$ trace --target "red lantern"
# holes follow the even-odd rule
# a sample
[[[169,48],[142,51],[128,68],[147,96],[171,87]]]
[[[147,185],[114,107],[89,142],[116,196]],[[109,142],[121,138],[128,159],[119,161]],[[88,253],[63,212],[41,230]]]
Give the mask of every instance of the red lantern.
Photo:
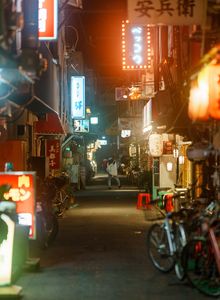
[[[207,68],[204,68],[199,74],[197,80],[197,85],[193,84],[190,91],[190,96],[188,110],[188,114],[191,119],[195,121],[196,120],[200,120],[204,121],[208,120],[209,116],[208,110],[209,104],[209,92],[208,79],[208,75],[209,73]]]
[[[220,64],[211,64],[208,66],[209,70],[209,113],[210,117],[214,118],[215,119],[220,119]]]
[[[220,120],[220,66],[219,59],[216,55],[216,59],[215,59],[200,71],[197,80],[197,84],[191,83],[193,84],[190,91],[190,96],[188,109],[188,113],[189,117],[193,120],[200,120],[205,121],[211,118],[215,119]]]
[[[208,114],[208,105],[209,107],[208,95],[204,94],[199,87],[195,87],[190,89],[190,96],[188,110],[188,114],[191,120],[192,119],[194,121],[198,120],[202,120],[204,121],[208,120],[209,115]]]

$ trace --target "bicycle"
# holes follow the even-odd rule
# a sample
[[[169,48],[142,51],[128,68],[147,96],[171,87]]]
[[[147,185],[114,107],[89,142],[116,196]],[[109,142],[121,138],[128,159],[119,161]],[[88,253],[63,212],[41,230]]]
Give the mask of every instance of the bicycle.
[[[220,216],[220,210],[217,206],[212,209],[210,217],[205,213],[199,217],[200,225],[201,229],[200,230],[201,234],[197,236],[195,235],[187,244],[183,250],[182,255],[182,264],[187,278],[191,285],[197,289],[204,294],[211,296],[220,296],[220,222],[219,224]],[[213,206],[213,201],[209,206]]]
[[[214,148],[215,160],[215,168],[213,176],[213,184],[215,191],[215,198],[200,215],[196,219],[198,229],[194,235],[184,248],[182,254],[182,264],[187,278],[191,285],[205,295],[216,297],[220,296],[220,179],[218,158],[220,156],[218,151]]]
[[[182,266],[181,254],[183,249],[187,243],[187,239],[185,229],[181,221],[182,213],[181,209],[177,212],[172,212],[164,213],[160,208],[156,206],[159,211],[164,217],[162,223],[156,223],[151,226],[147,234],[147,248],[148,256],[155,267],[162,272],[167,273],[174,269],[177,277],[179,280],[183,280],[185,276],[184,270]],[[173,198],[180,198],[182,194],[177,192],[173,196]],[[161,199],[156,199],[150,202],[153,204],[157,203]]]
[[[71,203],[74,200],[71,192],[71,188],[68,180],[69,180],[67,176],[63,175],[59,177],[53,177],[48,179],[48,183],[50,187],[50,189],[54,191],[54,196],[52,201],[52,205],[55,213],[57,217],[62,217],[67,209],[68,209]]]
[[[43,181],[39,178],[38,177],[37,191],[37,195],[36,216],[37,238],[38,243],[40,247],[40,248],[44,249],[48,247],[55,239],[58,234],[59,230],[59,225],[57,217],[54,212],[52,205],[53,198],[54,196],[54,192],[51,188],[47,181]]]

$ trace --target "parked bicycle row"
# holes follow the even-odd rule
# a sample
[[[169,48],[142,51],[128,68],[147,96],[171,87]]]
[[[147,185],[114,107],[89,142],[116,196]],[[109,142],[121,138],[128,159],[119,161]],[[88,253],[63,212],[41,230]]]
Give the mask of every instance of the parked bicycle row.
[[[154,266],[159,270],[165,273],[169,272],[174,269],[177,277],[180,280],[187,279],[190,284],[204,294],[211,296],[220,296],[220,204],[219,191],[217,188],[216,199],[197,199],[189,201],[183,201],[183,193],[174,191],[173,196],[173,201],[179,201],[179,209],[175,211],[167,211],[165,205],[161,206],[161,197],[150,202],[157,211],[159,211],[163,219],[152,225],[147,233],[146,239],[148,255]]]

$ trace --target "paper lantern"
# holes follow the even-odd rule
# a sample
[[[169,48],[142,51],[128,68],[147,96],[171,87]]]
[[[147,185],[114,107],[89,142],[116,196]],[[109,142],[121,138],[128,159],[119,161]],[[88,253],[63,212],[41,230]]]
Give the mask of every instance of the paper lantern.
[[[220,119],[220,64],[211,64],[208,66],[209,72],[209,113],[210,117],[216,119]]]
[[[149,149],[151,156],[156,157],[160,157],[163,153],[163,142],[162,135],[156,133],[149,135]]]

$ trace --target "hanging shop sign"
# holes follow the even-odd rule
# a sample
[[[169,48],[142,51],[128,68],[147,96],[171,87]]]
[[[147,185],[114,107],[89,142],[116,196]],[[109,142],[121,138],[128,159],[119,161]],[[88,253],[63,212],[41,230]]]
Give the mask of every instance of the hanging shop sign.
[[[58,22],[57,18],[58,14],[58,0],[39,0],[39,23],[38,27],[39,33],[39,40],[52,40],[57,39],[57,26]]]
[[[89,121],[88,119],[80,120],[81,119],[77,120],[75,119],[73,123],[73,128],[74,132],[89,132]]]
[[[95,125],[97,125],[99,122],[99,118],[97,117],[90,117],[90,124]]]
[[[116,87],[115,90],[115,100],[118,101],[124,101],[129,100],[129,91],[128,87]]]
[[[156,157],[160,157],[163,153],[163,139],[161,134],[154,133],[149,136],[149,151],[151,156]]]
[[[124,22],[123,20],[122,25],[122,68],[125,70],[131,70],[144,69],[151,70],[153,66],[153,50],[151,41],[152,35],[152,27],[145,24],[143,25],[136,25],[132,24],[128,21]]]
[[[49,140],[50,139],[46,140],[46,156],[48,157],[49,165],[49,174],[51,170],[58,169],[60,168],[60,164],[61,150],[60,140],[55,140],[57,139]]]
[[[152,113],[152,100],[151,98],[145,106],[144,105],[143,112],[143,132],[146,132],[152,129],[152,124],[153,120]]]
[[[136,24],[153,24],[176,25],[190,25],[195,24],[200,25],[205,23],[206,6],[207,0],[201,0],[185,1],[173,0],[163,1],[159,0],[147,1],[132,0],[128,0],[128,18],[131,23]]]
[[[0,185],[6,184],[11,186],[10,190],[3,195],[6,200],[11,200],[16,202],[16,212],[18,215],[18,221],[20,225],[25,225],[30,227],[29,238],[32,239],[36,239],[36,221],[35,200],[36,172],[0,172]]]
[[[85,77],[83,76],[72,76],[71,79],[71,117],[74,119],[84,119],[85,117]]]

